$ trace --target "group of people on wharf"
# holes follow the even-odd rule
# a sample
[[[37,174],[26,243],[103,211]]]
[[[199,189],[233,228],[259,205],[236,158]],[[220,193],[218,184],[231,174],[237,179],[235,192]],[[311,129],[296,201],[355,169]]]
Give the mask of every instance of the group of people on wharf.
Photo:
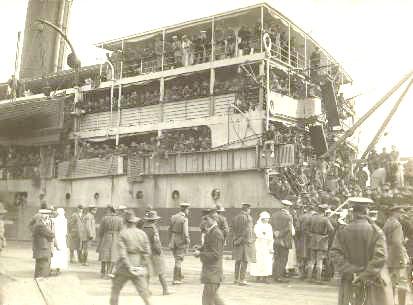
[[[189,221],[195,221],[190,214],[190,203],[179,203],[179,211],[169,219],[169,246],[175,261],[172,279],[172,285],[184,284],[184,260],[192,244],[192,255],[200,258],[202,264],[201,281],[204,285],[202,305],[225,304],[219,293],[223,278],[224,245],[231,245],[234,264],[234,285],[248,286],[247,278],[266,284],[303,280],[315,285],[326,284],[332,281],[339,284],[338,305],[359,304],[395,304],[406,305],[406,298],[411,286],[411,269],[413,237],[413,209],[407,205],[403,206],[396,204],[383,206],[366,197],[350,197],[341,205],[315,204],[311,201],[299,201],[281,200],[281,205],[268,211],[260,210],[255,226],[251,214],[251,204],[245,202],[240,205],[241,211],[229,223],[224,215],[225,208],[219,204],[203,209],[199,225],[201,237],[198,243],[191,240]],[[145,304],[152,304],[149,283],[150,276],[157,276],[163,289],[163,295],[169,295],[163,247],[161,243],[158,212],[148,205],[142,218],[137,217],[132,209],[125,206],[108,206],[98,227],[95,220],[97,206],[91,205],[86,208],[80,205],[67,221],[64,208],[51,208],[43,201],[38,212],[33,217],[29,225],[33,235],[33,257],[35,261],[34,278],[53,276],[68,268],[68,263],[88,265],[88,250],[92,241],[96,240],[101,266],[101,278],[112,279],[110,305],[118,304],[121,289],[127,281],[131,280]],[[0,209],[0,250],[6,246],[3,217],[7,212],[2,203]]]

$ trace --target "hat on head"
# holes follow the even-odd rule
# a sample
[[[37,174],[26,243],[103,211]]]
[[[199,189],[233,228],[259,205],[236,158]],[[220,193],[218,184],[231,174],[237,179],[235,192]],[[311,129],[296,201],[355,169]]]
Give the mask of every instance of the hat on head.
[[[178,205],[181,207],[189,207],[190,205],[190,203],[184,202],[183,202]]]
[[[245,207],[251,207],[251,204],[246,202],[244,202],[240,204],[242,205],[240,206]]]
[[[88,207],[90,209],[96,208],[98,207],[94,204],[89,204]]]
[[[129,223],[136,223],[140,221],[140,218],[135,216],[134,212],[132,211],[131,211],[126,214],[125,221]]]
[[[52,211],[49,209],[40,209],[38,212],[41,214],[50,214]]]
[[[264,211],[260,213],[259,216],[260,219],[269,219],[271,218],[270,214],[266,211]]]
[[[325,210],[327,210],[329,207],[330,206],[326,204],[325,204],[318,205],[319,208]]]
[[[351,197],[347,199],[350,205],[354,207],[354,206],[363,207],[367,207],[372,204],[374,203],[370,198],[362,197]]]
[[[144,220],[157,220],[161,218],[162,217],[158,216],[157,212],[153,210],[151,211],[147,211],[144,216]]]
[[[217,210],[216,206],[211,206],[213,207],[207,207],[202,210],[203,214],[206,215],[213,212],[217,211]]]
[[[224,212],[225,210],[225,208],[221,205],[216,205],[216,211],[219,212]]]
[[[390,209],[387,210],[392,211],[399,211],[404,209],[404,206],[399,205],[395,205],[388,208]]]
[[[281,200],[281,203],[285,206],[291,206],[294,204],[289,200]]]
[[[7,211],[4,207],[3,203],[0,202],[0,214],[4,214],[8,212]]]
[[[119,205],[117,209],[118,210],[125,210],[128,208],[124,205]]]
[[[377,215],[378,214],[378,210],[376,209],[373,209],[369,210],[368,214],[371,215]]]
[[[79,209],[83,209],[83,205],[78,205],[77,208]]]

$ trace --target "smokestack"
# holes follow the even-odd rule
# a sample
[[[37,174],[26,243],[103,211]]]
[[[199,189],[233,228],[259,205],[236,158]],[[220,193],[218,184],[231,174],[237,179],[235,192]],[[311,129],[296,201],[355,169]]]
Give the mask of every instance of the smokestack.
[[[59,57],[59,50],[62,44],[60,42],[60,35],[52,29],[37,22],[38,19],[44,19],[56,25],[61,28],[67,29],[67,16],[70,5],[66,4],[72,0],[29,0],[27,9],[21,65],[20,72],[20,79],[24,79],[38,77],[58,71],[58,63],[62,61]]]

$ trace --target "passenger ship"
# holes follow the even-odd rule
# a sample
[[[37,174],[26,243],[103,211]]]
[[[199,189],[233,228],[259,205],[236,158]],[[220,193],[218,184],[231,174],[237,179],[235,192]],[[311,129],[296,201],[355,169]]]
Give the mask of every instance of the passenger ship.
[[[354,119],[353,100],[337,95],[341,86],[352,82],[350,77],[335,59],[312,38],[289,19],[266,3],[100,43],[96,46],[111,54],[105,64],[80,68],[79,74],[81,86],[73,86],[74,70],[56,72],[43,76],[25,77],[21,81],[31,95],[5,100],[0,103],[1,161],[0,199],[9,211],[8,236],[19,239],[29,239],[28,222],[43,200],[50,206],[65,207],[68,215],[76,206],[94,204],[99,207],[98,218],[102,216],[107,205],[126,205],[140,213],[150,205],[159,212],[165,226],[169,217],[183,201],[191,203],[191,229],[196,235],[201,208],[216,204],[223,205],[229,218],[239,209],[241,202],[251,202],[255,214],[259,210],[276,208],[281,197],[270,193],[273,179],[289,184],[294,193],[300,191],[294,185],[300,167],[311,165],[341,133],[352,125]],[[357,148],[348,142],[348,150],[353,157]]]

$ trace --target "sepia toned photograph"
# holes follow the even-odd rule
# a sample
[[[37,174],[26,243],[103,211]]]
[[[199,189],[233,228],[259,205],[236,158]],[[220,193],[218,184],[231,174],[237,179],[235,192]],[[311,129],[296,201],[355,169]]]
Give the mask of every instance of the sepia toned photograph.
[[[0,305],[406,305],[413,305],[413,148],[411,118],[413,111],[413,0],[208,0],[140,0],[0,0],[0,277]]]

